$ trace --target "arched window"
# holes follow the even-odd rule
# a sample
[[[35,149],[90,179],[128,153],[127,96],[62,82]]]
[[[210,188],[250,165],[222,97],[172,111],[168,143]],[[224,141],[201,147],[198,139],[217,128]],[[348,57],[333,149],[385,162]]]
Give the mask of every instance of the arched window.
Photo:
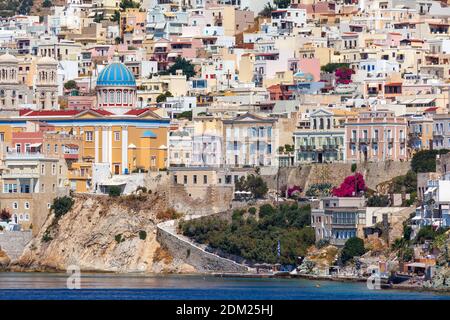
[[[323,118],[320,118],[320,122],[319,129],[324,129],[324,122]]]
[[[123,100],[125,101],[123,101],[125,104],[128,103],[128,91],[124,91],[123,97],[124,99]]]
[[[329,117],[327,120],[327,129],[330,129],[331,127],[331,120]]]
[[[103,103],[108,103],[108,98],[107,91],[103,91]]]
[[[110,91],[110,99],[109,97],[110,103],[115,103],[114,91]]]
[[[316,119],[313,119],[313,129],[316,129],[317,127],[317,123]]]

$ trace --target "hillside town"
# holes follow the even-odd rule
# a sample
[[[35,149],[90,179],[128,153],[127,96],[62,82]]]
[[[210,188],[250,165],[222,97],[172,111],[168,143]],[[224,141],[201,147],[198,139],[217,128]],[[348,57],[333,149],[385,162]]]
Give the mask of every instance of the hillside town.
[[[36,250],[53,262],[43,242],[69,241],[71,236],[61,237],[64,224],[69,231],[77,213],[86,223],[85,206],[94,208],[93,199],[111,199],[111,206],[147,200],[156,203],[167,200],[167,211],[157,215],[159,241],[167,242],[158,253],[182,260],[179,247],[168,245],[167,234],[177,233],[232,266],[245,266],[257,273],[267,271],[304,277],[359,277],[376,271],[391,282],[410,287],[450,288],[450,152],[450,61],[450,0],[84,0],[0,1],[0,261],[36,263]],[[112,242],[121,245],[123,230],[111,236]],[[69,222],[66,214],[73,205],[77,208]],[[116,270],[93,263],[89,268]],[[210,271],[186,261],[198,271]],[[66,262],[60,261],[55,268],[64,268]],[[145,241],[143,230],[138,237]]]

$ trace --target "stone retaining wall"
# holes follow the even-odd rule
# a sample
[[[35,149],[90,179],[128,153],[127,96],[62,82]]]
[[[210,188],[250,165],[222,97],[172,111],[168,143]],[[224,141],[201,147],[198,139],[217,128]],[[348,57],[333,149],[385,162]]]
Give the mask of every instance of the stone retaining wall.
[[[205,251],[205,250],[193,243],[186,237],[182,235],[176,234],[176,229],[175,220],[168,221],[158,224],[157,229],[157,239],[159,243],[171,253],[173,257],[182,260],[196,268],[200,272],[247,272],[248,268],[233,261]]]
[[[6,252],[10,259],[13,261],[19,258],[22,254],[25,247],[32,238],[32,231],[0,231],[0,249]]]

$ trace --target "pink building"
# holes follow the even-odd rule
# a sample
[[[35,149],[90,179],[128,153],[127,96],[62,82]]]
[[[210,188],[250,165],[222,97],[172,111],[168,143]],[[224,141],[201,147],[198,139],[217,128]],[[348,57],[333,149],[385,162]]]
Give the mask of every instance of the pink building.
[[[370,161],[375,162],[388,160],[399,161],[403,161],[408,159],[406,135],[407,135],[407,122],[406,118],[400,117],[396,117],[393,112],[385,110],[372,111],[360,112],[357,117],[348,118],[345,124],[345,160],[348,162],[359,162]]]

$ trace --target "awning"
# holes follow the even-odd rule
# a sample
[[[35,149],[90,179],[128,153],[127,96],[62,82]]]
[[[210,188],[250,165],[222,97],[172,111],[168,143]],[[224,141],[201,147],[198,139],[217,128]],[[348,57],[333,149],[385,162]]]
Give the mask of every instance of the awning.
[[[39,147],[43,144],[41,143],[33,143],[35,144],[31,144],[30,147],[35,148]]]
[[[66,144],[65,146],[72,149],[77,149],[80,147],[78,145],[74,144]]]
[[[166,56],[171,57],[177,57],[180,55],[176,52],[171,52]]]
[[[125,185],[126,183],[127,182],[114,181],[110,181],[108,182],[101,182],[100,185],[105,186],[116,186]]]

